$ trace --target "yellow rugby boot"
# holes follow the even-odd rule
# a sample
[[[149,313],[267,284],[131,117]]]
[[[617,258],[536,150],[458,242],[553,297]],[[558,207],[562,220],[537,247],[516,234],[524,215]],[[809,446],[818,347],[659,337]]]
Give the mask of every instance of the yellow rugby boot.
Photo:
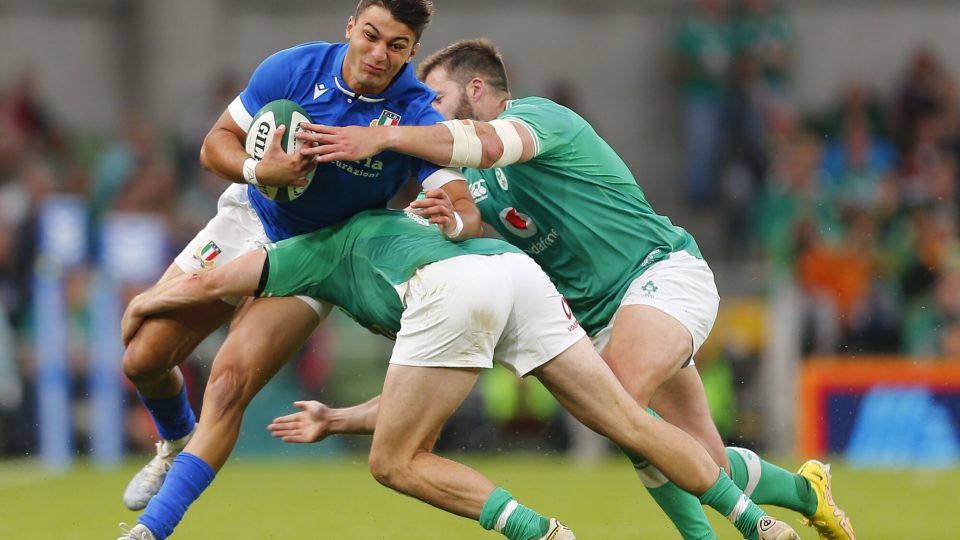
[[[803,519],[806,524],[815,528],[821,540],[856,540],[851,522],[843,510],[838,507],[834,501],[832,493],[830,467],[816,460],[809,460],[801,466],[798,473],[809,481],[816,493],[818,501],[816,511]]]

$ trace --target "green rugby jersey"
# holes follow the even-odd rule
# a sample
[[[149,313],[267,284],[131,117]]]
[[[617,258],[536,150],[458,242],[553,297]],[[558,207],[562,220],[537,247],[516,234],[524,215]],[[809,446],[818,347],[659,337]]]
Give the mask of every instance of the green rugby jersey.
[[[417,216],[400,211],[382,209],[362,212],[342,223],[278,242],[267,247],[269,266],[261,296],[307,295],[337,305],[363,326],[375,332],[393,336],[399,330],[403,305],[394,286],[408,281],[419,267],[435,262],[467,254],[488,255],[521,251],[507,243],[490,238],[476,238],[457,243],[447,240],[436,226]]]
[[[665,217],[655,213],[625,163],[582,117],[569,109],[544,98],[531,97],[509,101],[500,118],[520,121],[529,128],[537,144],[534,158],[526,162],[496,169],[464,169],[472,194],[485,222],[495,228],[505,240],[519,247],[536,260],[568,301],[583,327],[592,335],[607,325],[617,309],[630,283],[651,264],[668,257],[671,252],[686,251],[697,257],[702,257],[692,236]]]

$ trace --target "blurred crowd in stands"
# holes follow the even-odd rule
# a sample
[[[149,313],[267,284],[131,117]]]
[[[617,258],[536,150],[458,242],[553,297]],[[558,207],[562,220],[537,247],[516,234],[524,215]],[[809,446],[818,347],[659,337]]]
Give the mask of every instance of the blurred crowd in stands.
[[[679,22],[674,40],[680,108],[677,119],[683,134],[683,185],[691,213],[710,208],[725,228],[724,260],[763,262],[770,273],[791,276],[803,292],[804,352],[814,354],[894,353],[921,357],[960,356],[960,240],[958,236],[958,160],[960,156],[960,98],[954,77],[932,50],[917,48],[898,79],[879,89],[853,80],[826,110],[799,110],[792,95],[790,72],[795,37],[788,15],[767,0],[698,0],[692,13]],[[149,119],[130,113],[113,139],[101,140],[88,133],[67,132],[37,98],[39,81],[26,70],[16,78],[0,82],[0,220],[0,454],[25,455],[36,451],[33,334],[38,331],[31,316],[31,286],[36,248],[37,208],[51,194],[75,194],[87,202],[91,232],[108,211],[140,212],[162,216],[169,229],[169,260],[213,216],[224,181],[200,170],[196,159],[205,133],[240,88],[230,77],[185,108],[176,133],[159,133]],[[491,432],[540,434],[545,423],[556,428],[556,405],[533,384],[517,385],[495,374],[480,385],[480,401],[453,421],[465,435],[452,445],[511,445]],[[89,279],[92,266],[65,275],[78,450],[84,451]],[[303,350],[293,368],[300,397],[330,397],[326,384],[332,372],[327,333],[321,332]],[[734,375],[722,365],[717,372],[706,357],[701,367],[724,433],[732,433]],[[154,434],[128,387],[130,446],[147,446]],[[214,341],[196,354],[202,361],[185,364],[194,403],[200,403],[203,376],[218,342]],[[566,436],[560,428],[548,430],[549,446],[565,446]],[[478,418],[495,427],[477,429]]]
[[[726,230],[726,260],[762,260],[771,272],[792,275],[803,292],[804,352],[822,354],[896,353],[928,357],[960,355],[960,248],[958,241],[958,159],[960,155],[960,97],[955,79],[932,50],[917,48],[899,78],[878,89],[857,81],[847,81],[844,91],[825,110],[799,110],[792,95],[790,70],[795,38],[788,16],[768,0],[699,0],[696,10],[679,25],[674,39],[683,98],[684,184],[689,204],[722,209]]]

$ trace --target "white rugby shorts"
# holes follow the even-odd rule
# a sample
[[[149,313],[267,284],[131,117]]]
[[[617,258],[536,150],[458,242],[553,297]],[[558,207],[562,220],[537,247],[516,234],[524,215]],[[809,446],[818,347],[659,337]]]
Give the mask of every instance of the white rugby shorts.
[[[690,333],[692,340],[692,355],[696,354],[708,336],[716,320],[719,306],[719,296],[712,272],[705,261],[683,251],[671,253],[668,258],[653,264],[631,283],[620,305],[649,305],[669,315],[681,323]],[[597,351],[601,353],[609,341],[616,317],[616,313],[607,326],[591,338]]]
[[[173,261],[183,272],[188,273],[223,265],[247,253],[262,248],[271,242],[265,233],[262,222],[249,202],[246,184],[232,184],[219,196],[217,213],[208,223],[186,246]],[[307,296],[295,296],[311,307],[321,318],[325,318],[331,308],[328,304]],[[240,300],[234,297],[222,300],[235,305]]]
[[[537,264],[527,256],[515,252],[495,255],[463,255],[421,267],[410,280],[397,287],[405,307],[390,363],[424,367],[492,368],[494,359],[521,377],[557,356],[586,335],[566,302]]]

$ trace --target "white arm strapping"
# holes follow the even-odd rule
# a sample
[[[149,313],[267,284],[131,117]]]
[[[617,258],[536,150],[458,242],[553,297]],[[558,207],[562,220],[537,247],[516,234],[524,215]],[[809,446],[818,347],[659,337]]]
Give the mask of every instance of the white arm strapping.
[[[503,152],[500,158],[496,162],[492,164],[491,168],[497,168],[507,166],[516,163],[521,157],[523,150],[523,143],[513,123],[507,120],[501,120],[497,119],[488,123],[494,128],[503,145]]]
[[[447,166],[456,167],[478,168],[482,159],[482,144],[477,134],[473,122],[468,120],[448,120],[440,123],[447,127],[453,138],[453,148],[450,162]]]

